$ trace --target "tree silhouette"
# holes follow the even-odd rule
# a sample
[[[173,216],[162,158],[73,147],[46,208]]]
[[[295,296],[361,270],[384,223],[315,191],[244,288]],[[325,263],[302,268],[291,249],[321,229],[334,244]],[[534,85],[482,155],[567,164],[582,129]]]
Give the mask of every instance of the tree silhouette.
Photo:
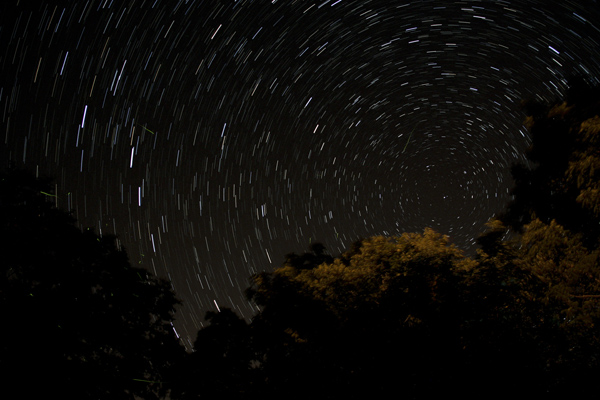
[[[518,251],[518,263],[535,274],[543,285],[543,290],[538,291],[538,299],[539,325],[545,328],[544,335],[538,338],[544,352],[546,370],[549,378],[549,386],[553,392],[568,394],[585,394],[595,391],[596,378],[600,372],[600,335],[597,328],[600,324],[600,249],[588,249],[585,244],[584,235],[570,232],[554,220],[548,225],[537,219],[528,225],[520,241],[521,246]]]
[[[465,375],[471,379],[466,389],[471,397],[477,397],[477,393],[488,391],[499,396],[507,396],[518,392],[520,396],[531,395],[538,396],[545,393],[546,379],[544,374],[545,362],[541,338],[549,335],[547,327],[540,323],[544,320],[543,307],[539,302],[546,288],[539,277],[521,260],[519,251],[520,243],[519,239],[505,239],[507,228],[498,219],[492,219],[487,224],[488,230],[478,237],[477,241],[481,248],[477,250],[474,267],[462,273],[463,286],[461,310],[463,349],[461,356],[465,364]]]
[[[512,191],[513,199],[499,219],[509,227],[521,233],[524,226],[537,218],[547,224],[553,219],[572,232],[584,233],[584,241],[587,246],[597,246],[600,235],[600,188],[595,177],[600,169],[600,141],[598,133],[600,129],[600,89],[587,84],[581,79],[573,78],[564,100],[559,100],[547,105],[533,102],[525,103],[525,110],[528,116],[525,123],[531,133],[532,143],[526,154],[532,166],[521,164],[514,165],[511,171],[516,184]]]
[[[219,312],[207,312],[205,318],[211,325],[199,331],[194,346],[194,351],[178,364],[175,370],[176,381],[170,398],[181,399],[212,399],[216,398],[239,399],[250,399],[260,393],[260,376],[256,374],[253,364],[255,359],[252,348],[250,326],[230,309],[222,307]]]
[[[548,398],[595,394],[600,365],[600,259],[600,90],[575,79],[564,100],[548,104],[526,103],[532,145],[527,154],[530,164],[513,166],[512,172],[516,183],[512,200],[504,214],[488,222],[487,230],[476,239],[480,247],[473,259],[468,258],[444,236],[426,228],[422,234],[407,233],[397,237],[373,237],[355,241],[348,251],[335,258],[327,255],[322,245],[315,245],[304,255],[288,254],[282,267],[254,275],[246,294],[261,309],[248,325],[232,313],[209,315],[213,324],[199,332],[196,346],[205,357],[195,365],[215,365],[222,373],[217,383],[249,398],[358,398],[391,396],[426,399],[455,393],[463,398],[526,396]],[[246,376],[247,385],[236,382]]]
[[[285,264],[299,269],[311,269],[317,267],[323,263],[329,263],[333,261],[333,258],[325,252],[326,248],[322,243],[317,242],[311,244],[309,247],[309,252],[305,252],[301,256],[294,253],[290,253],[285,256]]]
[[[151,275],[144,269],[131,267],[124,250],[118,248],[114,236],[98,235],[91,230],[82,231],[75,226],[75,220],[65,212],[54,207],[48,200],[53,196],[48,179],[37,179],[27,171],[11,170],[2,173],[0,179],[0,208],[3,263],[0,278],[0,302],[4,315],[0,361],[5,380],[22,398],[53,397],[85,399],[89,398],[132,399],[137,396],[147,399],[156,398],[165,393],[170,364],[184,353],[172,330],[174,307],[178,303],[168,282]]]
[[[447,238],[428,229],[422,234],[406,234],[396,238],[373,237],[355,243],[349,251],[331,261],[310,269],[297,267],[289,263],[271,273],[256,274],[247,295],[261,307],[261,311],[252,321],[253,344],[261,362],[260,367],[267,381],[265,392],[273,397],[290,396],[301,398],[311,395],[323,398],[356,398],[394,393],[425,397],[447,391],[454,375],[452,368],[460,348],[458,309],[460,285],[458,272],[472,267],[472,261],[464,257],[460,251],[449,243]]]
[[[479,240],[482,246],[475,259],[467,258],[443,236],[427,228],[422,234],[404,234],[399,237],[371,237],[354,243],[349,250],[338,257],[312,268],[287,262],[279,269],[254,275],[247,296],[261,307],[249,325],[230,310],[206,314],[211,324],[200,332],[182,378],[188,385],[183,398],[208,398],[219,396],[250,399],[301,398],[313,397],[354,399],[395,394],[408,398],[425,399],[454,393],[470,399],[485,396],[563,396],[570,393],[586,394],[592,391],[598,369],[599,284],[598,253],[583,246],[582,235],[570,234],[555,222],[547,225],[537,220],[525,226],[523,235],[509,240],[504,239],[506,228],[499,220],[492,220]]]

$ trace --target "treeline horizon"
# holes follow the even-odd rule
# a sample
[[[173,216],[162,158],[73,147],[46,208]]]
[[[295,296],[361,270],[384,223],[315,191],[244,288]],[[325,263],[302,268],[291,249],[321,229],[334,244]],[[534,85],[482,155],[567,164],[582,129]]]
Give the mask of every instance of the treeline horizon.
[[[252,275],[245,296],[260,308],[249,323],[227,308],[205,314],[209,325],[198,332],[192,353],[188,353],[171,328],[179,301],[169,282],[130,264],[125,251],[117,245],[116,237],[77,228],[71,215],[52,206],[50,180],[19,169],[9,169],[1,174],[0,205],[4,258],[0,280],[0,301],[5,314],[0,361],[8,383],[26,398],[56,394],[63,398],[158,399],[262,399],[289,398],[350,399],[396,395],[400,398],[425,399],[452,394],[468,398],[524,397],[555,398],[596,394],[600,366],[600,88],[574,78],[563,98],[547,103],[523,102],[532,144],[526,154],[530,166],[516,164],[510,169],[516,185],[504,212],[487,222],[487,230],[477,237],[476,255],[468,258],[449,238],[431,229],[389,237],[375,236],[358,240],[343,253],[333,258],[321,243],[312,243],[304,254],[288,253],[282,267]]]

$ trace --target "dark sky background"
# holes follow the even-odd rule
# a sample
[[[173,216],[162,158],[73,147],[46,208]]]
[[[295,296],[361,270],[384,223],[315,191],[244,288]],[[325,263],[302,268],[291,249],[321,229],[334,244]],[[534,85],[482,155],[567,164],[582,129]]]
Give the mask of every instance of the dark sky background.
[[[243,296],[250,274],[280,266],[286,253],[304,251],[311,242],[322,241],[334,256],[360,237],[418,232],[428,226],[447,235],[470,255],[486,221],[505,206],[511,185],[509,165],[522,161],[529,139],[518,103],[526,97],[549,101],[563,94],[568,76],[577,73],[595,81],[600,69],[600,7],[595,0],[484,1],[303,0],[243,1],[111,0],[6,2],[0,7],[0,76],[1,159],[56,179],[56,205],[73,212],[82,227],[93,227],[101,234],[117,234],[133,262],[171,280],[184,305],[178,313],[175,328],[189,349],[206,311],[228,306],[248,319],[256,312]]]

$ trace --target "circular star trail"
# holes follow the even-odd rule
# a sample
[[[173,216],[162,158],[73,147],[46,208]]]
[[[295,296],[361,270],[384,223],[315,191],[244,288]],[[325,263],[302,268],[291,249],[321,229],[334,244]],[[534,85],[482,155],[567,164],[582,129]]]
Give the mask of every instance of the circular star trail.
[[[0,104],[3,160],[55,178],[56,205],[72,211],[82,227],[93,227],[101,234],[117,234],[132,262],[170,279],[183,303],[175,327],[189,348],[207,310],[229,307],[248,319],[256,310],[243,298],[250,274],[280,266],[285,253],[304,251],[311,242],[321,241],[334,256],[360,237],[418,232],[427,226],[447,235],[468,253],[487,220],[502,209],[509,199],[511,164],[525,161],[524,152],[529,142],[519,105],[522,99],[552,100],[564,93],[569,75],[578,74],[595,81],[599,71],[600,8],[596,1],[353,1],[349,0],[291,1],[260,1],[92,0],[76,1],[5,2],[0,13]]]

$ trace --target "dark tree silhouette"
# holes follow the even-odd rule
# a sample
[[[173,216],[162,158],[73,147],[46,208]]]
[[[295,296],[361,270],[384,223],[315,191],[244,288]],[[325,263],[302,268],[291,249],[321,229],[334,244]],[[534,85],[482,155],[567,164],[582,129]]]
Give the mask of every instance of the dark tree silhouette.
[[[199,332],[194,353],[189,357],[181,375],[184,384],[181,398],[211,398],[217,396],[232,398],[259,399],[291,398],[354,399],[395,395],[406,398],[427,399],[450,394],[460,394],[461,398],[506,397],[511,395],[553,398],[571,393],[590,394],[598,367],[600,309],[597,305],[600,279],[597,264],[600,252],[586,249],[579,235],[570,235],[558,224],[545,225],[538,220],[527,226],[522,236],[511,240],[502,239],[507,228],[498,220],[491,220],[488,231],[478,240],[482,246],[475,259],[467,258],[444,237],[427,228],[423,234],[406,234],[394,238],[374,237],[355,242],[349,251],[327,263],[309,269],[287,262],[275,271],[253,275],[248,298],[260,306],[260,311],[249,325],[228,309],[206,315],[211,324]]]
[[[550,331],[542,322],[544,318],[544,309],[540,301],[545,289],[544,284],[528,265],[521,262],[519,251],[520,244],[519,240],[504,238],[507,229],[498,219],[492,219],[487,223],[488,230],[476,239],[481,248],[477,250],[476,263],[473,268],[461,274],[463,283],[461,311],[462,350],[461,357],[465,365],[464,375],[470,377],[469,383],[465,388],[473,398],[477,398],[477,393],[490,392],[496,395],[508,396],[518,393],[520,398],[527,395],[538,396],[544,394],[546,389],[544,343],[539,339],[550,336]]]
[[[315,245],[304,255],[288,254],[282,267],[252,276],[247,298],[261,308],[249,325],[230,311],[209,315],[212,324],[199,332],[192,366],[205,391],[196,390],[196,398],[203,398],[200,393],[236,397],[268,399],[289,398],[354,399],[388,397],[424,399],[455,395],[465,398],[560,398],[596,394],[600,365],[600,223],[600,92],[576,79],[564,100],[548,105],[534,103],[526,104],[533,143],[527,154],[531,165],[516,165],[512,170],[516,183],[513,200],[504,214],[488,222],[488,229],[476,239],[480,247],[475,258],[467,258],[443,236],[427,228],[422,234],[404,234],[399,237],[371,237],[354,242],[348,251],[335,258],[328,256],[321,245]],[[224,390],[214,390],[213,382]]]
[[[193,353],[189,354],[176,368],[176,380],[171,396],[175,399],[213,399],[217,398],[238,399],[252,399],[260,392],[261,385],[260,376],[256,374],[253,363],[255,359],[252,348],[250,326],[230,309],[226,308],[221,308],[220,312],[206,312],[205,320],[211,325],[199,331],[194,346]]]
[[[412,398],[416,396],[423,398],[448,391],[454,375],[452,367],[460,348],[460,339],[457,335],[459,323],[456,312],[460,285],[456,271],[467,268],[470,261],[444,237],[427,229],[424,234],[407,234],[397,238],[371,237],[354,244],[351,250],[330,262],[311,269],[299,268],[289,263],[271,273],[256,274],[247,295],[261,307],[261,311],[252,321],[253,342],[266,383],[265,392],[273,398],[281,397],[358,398],[396,394]]]
[[[600,169],[600,87],[592,85],[580,78],[573,78],[564,99],[545,104],[533,102],[526,104],[527,124],[532,134],[532,144],[527,154],[532,166],[517,165],[511,170],[516,183],[513,192],[514,198],[500,220],[520,234],[512,245],[514,256],[511,262],[517,269],[530,271],[542,284],[544,289],[528,291],[535,298],[535,312],[538,316],[533,332],[537,331],[538,348],[543,353],[545,382],[550,393],[571,395],[591,393],[596,376],[600,373],[599,335],[597,327],[600,322]],[[507,232],[505,227],[489,231],[479,240],[487,255],[494,255],[493,246],[506,247],[506,243],[497,240]]]
[[[587,246],[597,246],[600,235],[600,209],[598,201],[598,188],[594,181],[594,173],[600,169],[600,140],[597,133],[600,122],[597,117],[600,113],[600,90],[579,78],[573,78],[564,100],[558,100],[548,105],[529,101],[523,105],[528,116],[525,123],[531,133],[532,143],[526,154],[532,166],[521,164],[514,165],[511,170],[515,184],[512,194],[513,199],[499,219],[517,232],[522,232],[524,226],[537,218],[547,224],[553,219],[571,231],[585,234],[584,240]]]
[[[125,251],[117,247],[115,237],[97,235],[91,230],[80,231],[71,215],[52,206],[53,194],[48,179],[37,179],[27,171],[11,170],[0,174],[0,210],[2,254],[0,281],[0,307],[3,311],[3,323],[0,353],[0,363],[7,392],[18,393],[21,398],[133,399],[135,395],[146,399],[157,398],[169,388],[164,382],[169,379],[169,365],[185,352],[172,331],[174,308],[178,302],[168,282],[153,276],[144,269],[131,267]]]
[[[294,253],[290,253],[285,256],[285,264],[300,269],[311,269],[317,267],[323,263],[330,263],[333,261],[333,257],[327,254],[325,246],[321,243],[317,242],[309,245],[309,252],[305,252],[301,256]]]
[[[519,242],[520,245],[516,253],[516,264],[528,270],[538,278],[542,285],[542,289],[528,292],[537,296],[536,306],[538,331],[537,342],[543,353],[548,390],[553,393],[567,395],[585,395],[596,391],[597,376],[600,372],[600,304],[600,249],[589,249],[585,244],[584,235],[571,232],[554,221],[546,225],[537,219],[528,225]]]

